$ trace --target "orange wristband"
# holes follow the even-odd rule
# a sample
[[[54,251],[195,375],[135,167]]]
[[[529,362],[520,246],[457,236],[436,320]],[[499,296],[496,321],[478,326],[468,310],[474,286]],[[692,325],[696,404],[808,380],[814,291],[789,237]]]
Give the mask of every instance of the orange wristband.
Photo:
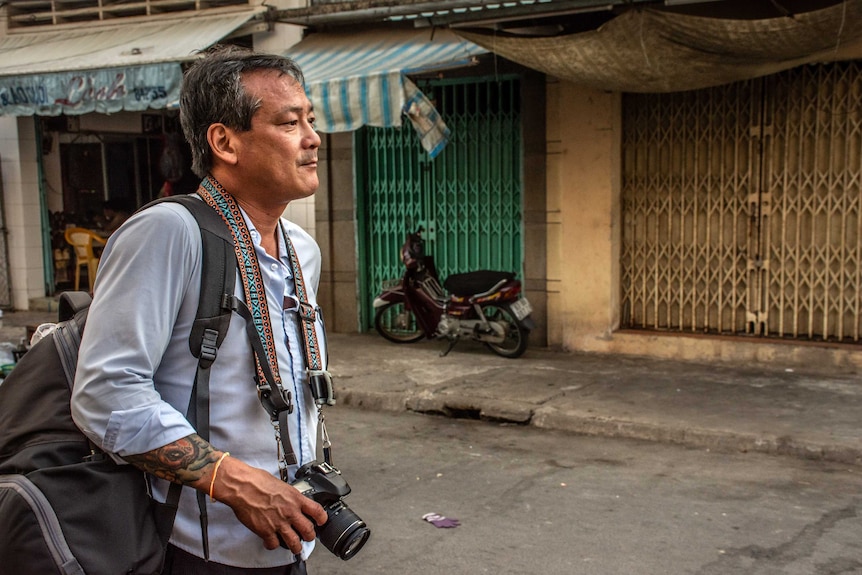
[[[222,462],[226,457],[231,454],[228,452],[224,452],[220,458],[217,461],[213,470],[209,492],[210,501],[214,502],[216,501],[213,494],[214,485],[217,473]]]

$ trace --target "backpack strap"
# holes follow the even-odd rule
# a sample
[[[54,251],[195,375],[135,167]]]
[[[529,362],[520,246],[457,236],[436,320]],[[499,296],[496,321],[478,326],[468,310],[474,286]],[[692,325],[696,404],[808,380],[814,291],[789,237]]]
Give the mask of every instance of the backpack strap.
[[[93,299],[88,292],[78,291],[71,291],[60,294],[59,302],[58,321],[63,322],[71,319],[82,310],[87,309]]]
[[[232,313],[231,303],[235,287],[236,267],[232,237],[218,214],[204,202],[190,195],[166,197],[159,201],[170,201],[182,204],[193,215],[199,226],[202,243],[202,260],[200,296],[198,308],[189,339],[190,352],[199,359],[195,381],[196,397],[193,413],[189,414],[190,419],[194,418],[196,431],[205,440],[209,441],[209,389],[210,369],[217,356],[218,349],[227,333]]]
[[[210,369],[217,356],[218,349],[227,333],[233,309],[232,303],[236,278],[236,259],[233,244],[233,239],[222,218],[206,203],[191,195],[180,195],[166,197],[149,203],[144,208],[166,201],[182,204],[194,217],[199,226],[202,243],[201,289],[198,308],[189,339],[190,352],[199,360],[187,416],[194,426],[198,435],[209,442]],[[208,516],[206,506],[206,495],[198,490],[196,494],[199,507],[204,557],[209,558],[208,534]],[[166,504],[171,504],[171,493],[178,484],[171,484]],[[178,503],[179,488],[176,497]],[[175,516],[176,505],[173,510]]]
[[[60,296],[60,309],[59,316],[60,322],[55,329],[53,339],[64,372],[67,385],[71,392],[73,388],[79,348],[91,298],[87,292],[66,292]]]

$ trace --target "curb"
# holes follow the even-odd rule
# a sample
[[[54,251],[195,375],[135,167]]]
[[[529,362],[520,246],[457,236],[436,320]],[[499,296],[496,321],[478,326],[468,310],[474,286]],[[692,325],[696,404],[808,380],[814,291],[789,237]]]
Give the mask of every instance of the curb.
[[[407,411],[458,418],[505,422],[580,435],[609,438],[640,440],[727,453],[758,453],[793,457],[805,460],[818,460],[857,466],[862,465],[862,449],[834,444],[826,445],[785,436],[765,436],[720,430],[672,426],[595,416],[586,416],[552,407],[538,407],[520,402],[451,394],[437,394],[427,390],[417,391],[379,392],[363,390],[345,389],[339,394],[338,403],[342,405],[380,411]]]
[[[587,417],[551,408],[540,408],[536,413],[531,423],[534,427],[563,431],[583,435],[642,440],[721,452],[758,453],[787,456],[808,460],[819,460],[845,464],[862,465],[862,450],[850,446],[826,445],[800,440],[785,436],[766,436],[711,429],[665,426],[647,423],[592,416]]]

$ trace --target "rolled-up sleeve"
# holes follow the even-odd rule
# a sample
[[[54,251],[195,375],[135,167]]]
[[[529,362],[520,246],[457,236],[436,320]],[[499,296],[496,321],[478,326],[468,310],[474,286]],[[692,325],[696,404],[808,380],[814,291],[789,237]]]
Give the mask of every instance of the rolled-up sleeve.
[[[74,421],[88,437],[107,451],[123,456],[147,452],[175,441],[194,432],[184,415],[194,376],[194,363],[188,350],[188,330],[179,335],[193,318],[199,284],[201,244],[197,225],[186,209],[174,204],[160,204],[136,215],[111,237],[100,262],[94,293],[80,349],[71,405]],[[164,385],[153,383],[168,346],[183,345],[190,361],[168,377]],[[193,293],[193,301],[188,301],[188,294]]]

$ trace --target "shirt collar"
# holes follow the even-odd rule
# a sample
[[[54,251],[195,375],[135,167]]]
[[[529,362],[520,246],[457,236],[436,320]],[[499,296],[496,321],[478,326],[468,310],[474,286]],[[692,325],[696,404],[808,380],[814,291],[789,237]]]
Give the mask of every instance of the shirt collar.
[[[285,240],[283,235],[288,233],[279,220],[279,228],[285,233],[279,233],[278,238],[279,260],[286,269],[286,277],[292,277],[292,270]],[[241,213],[243,217],[255,247],[259,248],[261,243],[262,237],[261,235],[243,208],[239,207]]]

